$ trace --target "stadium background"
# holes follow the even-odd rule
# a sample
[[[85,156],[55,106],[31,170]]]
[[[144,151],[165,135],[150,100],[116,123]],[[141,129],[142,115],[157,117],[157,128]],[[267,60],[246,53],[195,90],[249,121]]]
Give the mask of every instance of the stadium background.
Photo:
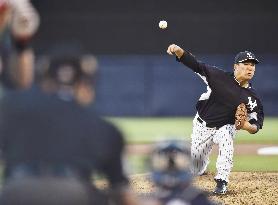
[[[55,48],[73,49],[77,51],[94,54],[98,58],[97,94],[96,101],[92,107],[117,125],[124,133],[128,142],[127,148],[130,174],[147,172],[145,160],[148,156],[150,145],[155,141],[167,138],[177,138],[182,139],[189,138],[192,128],[192,119],[195,112],[194,106],[201,93],[206,90],[205,84],[188,69],[176,62],[173,57],[166,55],[166,49],[170,43],[175,43],[191,51],[201,60],[210,64],[232,71],[233,61],[235,54],[240,51],[247,50],[254,52],[261,62],[257,67],[254,85],[262,99],[265,111],[266,118],[263,130],[255,135],[251,135],[244,131],[240,131],[235,140],[235,160],[230,185],[231,193],[226,197],[213,198],[225,204],[277,204],[278,192],[278,155],[258,155],[258,148],[268,148],[272,146],[278,147],[278,108],[277,104],[278,96],[277,66],[278,62],[278,2],[274,0],[235,0],[231,1],[215,0],[208,1],[202,0],[189,1],[185,0],[124,0],[114,1],[92,0],[66,0],[52,1],[32,0],[41,14],[41,26],[33,42],[37,57],[51,54]],[[215,186],[212,181],[217,153],[213,152],[209,168],[210,174],[198,182],[201,188],[210,191]],[[147,179],[131,178],[136,190],[150,192],[150,188],[146,186]],[[163,19],[167,20],[169,27],[165,30],[158,29],[158,22]]]
[[[33,0],[41,15],[41,27],[34,41],[34,46],[38,55],[48,54],[52,47],[67,45],[95,54],[99,63],[99,70],[96,102],[94,106],[101,114],[108,116],[192,116],[195,112],[194,105],[201,93],[205,91],[205,86],[200,79],[182,66],[175,62],[174,58],[166,55],[166,48],[171,43],[175,43],[191,51],[201,60],[220,67],[226,70],[232,70],[234,56],[238,51],[249,50],[254,52],[261,62],[257,67],[255,82],[255,87],[263,100],[266,116],[278,116],[278,107],[276,103],[278,99],[278,83],[277,79],[278,71],[277,67],[278,61],[278,14],[277,10],[278,4],[276,0],[247,0],[223,1],[219,0],[207,1],[198,0],[192,1],[165,0],[155,1],[123,0],[119,1],[83,0],[79,1],[69,0],[49,1]],[[158,22],[162,19],[168,20],[168,30],[158,29]]]

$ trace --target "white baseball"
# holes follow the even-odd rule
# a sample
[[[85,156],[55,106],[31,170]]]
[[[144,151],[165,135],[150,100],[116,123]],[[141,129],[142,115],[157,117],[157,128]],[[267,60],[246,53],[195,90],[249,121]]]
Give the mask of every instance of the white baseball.
[[[167,27],[167,21],[163,20],[159,22],[159,28],[164,29],[168,28]]]

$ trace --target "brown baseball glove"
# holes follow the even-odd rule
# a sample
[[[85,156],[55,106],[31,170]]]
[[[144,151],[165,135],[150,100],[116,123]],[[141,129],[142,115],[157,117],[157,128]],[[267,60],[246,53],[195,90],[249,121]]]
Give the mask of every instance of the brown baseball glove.
[[[247,119],[247,109],[245,104],[243,103],[241,103],[237,108],[235,115],[235,122],[236,130],[240,130],[243,127],[244,123]]]

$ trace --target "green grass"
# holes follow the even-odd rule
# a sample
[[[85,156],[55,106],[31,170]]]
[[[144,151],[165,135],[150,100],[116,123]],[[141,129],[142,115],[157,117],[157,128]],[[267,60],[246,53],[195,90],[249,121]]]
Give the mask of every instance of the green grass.
[[[278,156],[267,156],[249,155],[237,155],[239,156],[234,156],[234,164],[233,171],[260,171],[277,172],[278,170]],[[208,168],[211,172],[216,170],[215,166],[217,156],[211,156],[210,159],[211,160]]]
[[[251,172],[257,171],[274,172],[278,172],[278,156],[268,156],[248,155],[237,155],[239,156],[234,156],[234,165],[232,171],[253,171]],[[147,162],[148,156],[144,155],[132,155],[127,157],[127,171],[129,174],[133,174],[144,173],[149,172],[149,168]],[[208,168],[209,171],[215,172],[216,170],[216,162],[217,156],[213,154],[210,158],[210,162]]]
[[[271,144],[269,143],[277,144],[278,142],[278,118],[271,118],[269,117],[265,119],[263,129],[258,132],[259,133],[253,134],[249,134],[248,132],[244,131],[240,131],[236,140],[236,142],[243,143],[262,143]]]
[[[149,143],[164,139],[171,138],[182,139],[189,138],[192,130],[192,117],[185,118],[106,118],[116,124],[119,128],[124,134],[129,144],[130,143]],[[257,134],[253,135],[245,131],[240,131],[236,138],[236,143],[250,143],[273,144],[278,144],[278,118],[266,118],[265,120],[263,129],[258,132]]]
[[[192,123],[192,119],[184,118],[108,118],[114,123],[115,123],[124,134],[126,138],[129,143],[148,143],[171,137],[182,138],[190,136]]]

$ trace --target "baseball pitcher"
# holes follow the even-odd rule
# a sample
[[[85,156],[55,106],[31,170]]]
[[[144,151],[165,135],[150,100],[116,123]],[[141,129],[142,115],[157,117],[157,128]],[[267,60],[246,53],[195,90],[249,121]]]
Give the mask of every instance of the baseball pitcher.
[[[219,148],[218,158],[216,164],[217,172],[215,178],[217,184],[214,193],[217,194],[225,194],[227,191],[227,185],[229,181],[229,177],[233,164],[233,153],[234,149],[233,142],[237,130],[245,130],[252,134],[256,133],[262,128],[264,119],[263,106],[250,81],[253,77],[255,72],[255,65],[259,63],[254,54],[248,51],[238,53],[235,58],[233,72],[227,72],[216,67],[205,64],[199,61],[189,52],[174,44],[168,47],[167,53],[171,55],[175,54],[177,61],[182,63],[186,66],[193,70],[196,74],[200,76],[207,86],[207,91],[201,95],[196,105],[197,113],[193,121],[193,132],[191,136],[192,140],[191,151],[191,155],[193,163],[192,172],[196,175],[202,175],[206,171],[211,151],[214,144],[218,144]]]

